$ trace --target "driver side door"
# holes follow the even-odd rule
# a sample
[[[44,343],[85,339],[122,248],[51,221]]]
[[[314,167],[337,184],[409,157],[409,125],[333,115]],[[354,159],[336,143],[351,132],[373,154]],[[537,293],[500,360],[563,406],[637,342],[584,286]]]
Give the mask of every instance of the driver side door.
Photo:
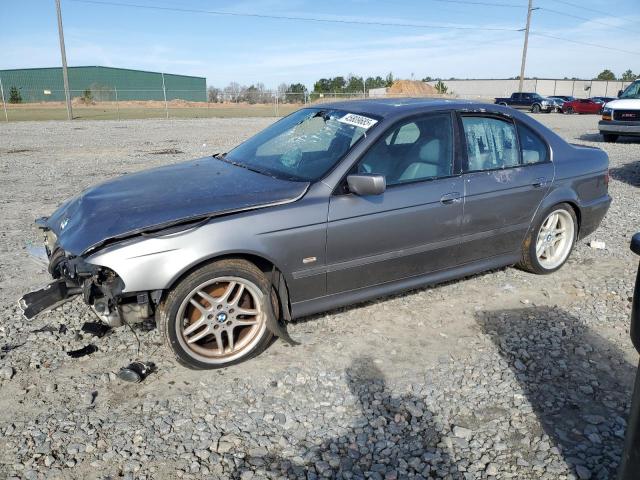
[[[455,123],[450,112],[425,115],[401,122],[392,127],[360,158],[352,173],[369,173],[385,175],[387,187],[381,195],[360,196],[345,190],[335,194],[330,198],[327,235],[327,294],[333,294],[417,276],[456,265],[458,261],[458,240],[463,210],[463,184],[456,161]]]

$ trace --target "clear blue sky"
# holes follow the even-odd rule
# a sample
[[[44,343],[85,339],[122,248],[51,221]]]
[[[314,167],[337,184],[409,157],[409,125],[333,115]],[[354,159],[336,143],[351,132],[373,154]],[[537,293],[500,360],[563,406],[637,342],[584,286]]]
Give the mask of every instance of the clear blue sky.
[[[420,79],[424,77],[497,78],[516,76],[519,71],[523,36],[522,32],[464,30],[309,22],[182,12],[81,3],[71,0],[62,0],[63,15],[69,65],[100,65],[206,76],[209,85],[224,86],[233,80],[243,84],[262,82],[269,88],[284,82],[302,82],[309,86],[320,77],[340,75],[384,75],[391,71],[396,77]],[[570,0],[583,8],[549,0],[534,0],[534,6],[543,8],[533,12],[532,31],[627,50],[636,54],[582,45],[531,35],[526,75],[542,77],[592,77],[605,68],[611,69],[619,76],[626,68],[640,73],[640,0]],[[527,0],[466,0],[470,2],[509,4],[516,8],[426,0],[327,0],[321,1],[285,0],[111,0],[118,3],[256,14],[364,21],[516,29],[524,27]],[[54,0],[0,0],[0,69],[60,65]],[[550,9],[593,20],[585,20],[553,13]]]

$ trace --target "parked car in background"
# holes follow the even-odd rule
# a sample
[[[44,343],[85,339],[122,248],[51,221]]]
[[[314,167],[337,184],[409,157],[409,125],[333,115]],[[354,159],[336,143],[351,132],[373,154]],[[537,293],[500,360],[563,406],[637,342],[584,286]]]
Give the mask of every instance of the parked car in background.
[[[525,109],[535,113],[544,112],[549,113],[555,109],[555,104],[553,101],[541,96],[537,93],[523,92],[514,92],[509,98],[503,98],[499,97],[495,99],[494,103],[499,105],[508,106],[519,109]]]
[[[565,101],[571,101],[576,100],[576,97],[572,96],[558,95],[553,95],[548,97],[549,98],[559,99]]]
[[[594,96],[596,97],[591,97],[592,100],[603,105],[607,103],[616,99],[616,97],[612,97]]]
[[[281,322],[377,297],[513,264],[533,273],[546,275],[563,267],[577,240],[595,231],[609,208],[607,154],[601,149],[571,145],[531,117],[508,107],[465,101],[425,99],[384,99],[341,102],[301,109],[275,123],[227,153],[126,175],[90,188],[62,204],[51,216],[36,221],[42,230],[53,284],[24,296],[19,304],[29,318],[78,294],[104,322],[117,325],[139,321],[154,314],[166,344],[182,364],[194,368],[220,368],[249,358],[267,348],[273,335],[287,338]]]
[[[611,101],[604,106],[602,112],[602,118],[599,124],[599,130],[605,142],[616,142],[620,135],[635,136],[640,136],[640,80],[636,80],[623,91],[620,92],[618,99]]]
[[[598,103],[591,99],[577,99],[572,101],[568,101],[563,104],[562,109],[563,113],[570,114],[578,113],[579,114],[597,114],[601,113],[603,105],[602,103]]]
[[[558,98],[554,98],[546,97],[550,100],[549,101],[553,102],[553,111],[557,113],[561,113],[562,111],[562,107],[565,102],[565,100]]]

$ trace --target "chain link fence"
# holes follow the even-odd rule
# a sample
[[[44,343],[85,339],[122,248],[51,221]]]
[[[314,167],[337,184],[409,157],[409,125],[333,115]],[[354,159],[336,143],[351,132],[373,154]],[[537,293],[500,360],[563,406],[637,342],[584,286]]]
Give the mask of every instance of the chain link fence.
[[[81,90],[70,90],[73,118],[78,120],[168,118],[281,117],[305,106],[340,101],[356,100],[373,96],[370,92],[347,93],[294,92],[267,90],[254,91],[244,90],[236,92],[209,90],[206,97],[202,97],[202,91],[162,89],[123,89],[100,87]],[[67,115],[64,90],[48,90],[8,87],[5,84],[2,102],[6,121],[67,120]],[[192,101],[187,98],[206,98],[206,101]],[[410,95],[398,95],[384,94],[385,97],[399,96],[405,97]]]
[[[284,116],[308,104],[363,98],[365,94],[323,94],[304,92],[261,91],[253,96],[252,93],[208,95],[206,101],[193,101],[181,99],[192,97],[197,93],[202,96],[200,91],[150,89],[146,90],[123,90],[115,88],[100,88],[98,89],[70,90],[73,118],[83,120],[111,119],[180,118],[237,117],[279,117]],[[51,90],[16,88],[5,89],[2,101],[5,121],[54,120],[67,120],[67,115],[64,90]]]
[[[385,88],[355,93],[298,92],[258,89],[219,90],[210,88],[205,96],[201,90],[151,89],[123,89],[93,86],[83,90],[71,90],[73,118],[82,120],[168,118],[281,117],[307,105],[323,104],[329,102],[355,100],[366,98],[384,98],[407,97],[411,94],[390,94]],[[20,88],[4,85],[2,92],[3,120],[10,121],[41,120],[67,120],[67,115],[64,90],[55,90]],[[597,95],[616,97],[618,90],[627,86],[629,82],[607,82],[563,80],[526,80],[525,89],[546,95],[561,94],[582,97]],[[515,80],[480,81],[447,81],[448,94],[428,96],[438,98],[466,98],[493,103],[493,96],[507,96],[518,88]],[[204,99],[199,101],[190,99]]]

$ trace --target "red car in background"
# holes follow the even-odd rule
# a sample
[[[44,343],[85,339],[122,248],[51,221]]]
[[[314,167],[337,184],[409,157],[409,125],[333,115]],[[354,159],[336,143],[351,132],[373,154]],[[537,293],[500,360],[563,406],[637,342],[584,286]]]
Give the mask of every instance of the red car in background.
[[[562,107],[563,113],[571,114],[575,113],[584,114],[600,114],[603,108],[603,104],[595,101],[589,98],[590,99],[578,99],[564,103]]]

